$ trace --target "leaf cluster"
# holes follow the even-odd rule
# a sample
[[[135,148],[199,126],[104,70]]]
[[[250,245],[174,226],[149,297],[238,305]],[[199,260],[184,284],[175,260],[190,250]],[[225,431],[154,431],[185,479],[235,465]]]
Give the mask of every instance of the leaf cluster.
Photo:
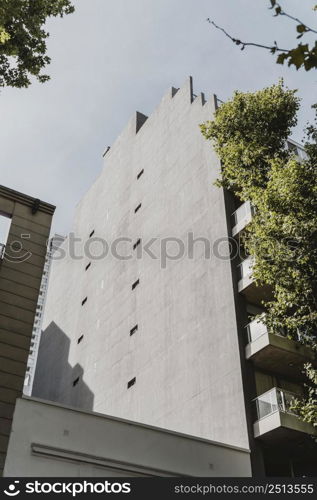
[[[209,18],[206,20],[217,29],[223,32],[225,36],[238,46],[243,50],[247,47],[251,46],[267,50],[272,54],[277,54],[276,63],[281,64],[288,63],[288,66],[295,66],[297,70],[302,67],[307,71],[314,68],[317,68],[317,41],[311,46],[307,43],[304,44],[300,42],[298,45],[291,49],[283,48],[275,41],[271,45],[267,44],[245,41],[239,38],[233,36],[222,27],[217,25],[214,21]],[[309,26],[296,17],[293,16],[286,12],[276,0],[270,0],[271,7],[269,8],[275,11],[275,17],[280,16],[284,16],[289,19],[296,22],[297,39],[302,38],[305,34],[310,33],[317,34],[317,30]],[[317,11],[317,5],[312,10]]]
[[[58,16],[62,17],[73,12],[74,8],[69,0],[0,0],[0,87],[8,86],[20,88],[27,87],[31,84],[31,76],[35,77],[38,81],[43,82],[48,80],[49,76],[41,72],[50,62],[50,58],[47,55],[47,46],[46,41],[49,35],[44,26],[48,18]]]

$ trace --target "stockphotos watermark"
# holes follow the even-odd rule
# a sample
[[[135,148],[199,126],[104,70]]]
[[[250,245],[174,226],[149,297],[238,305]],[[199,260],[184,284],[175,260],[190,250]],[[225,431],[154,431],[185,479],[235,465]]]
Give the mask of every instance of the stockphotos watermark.
[[[214,239],[213,241],[205,236],[199,235],[189,232],[182,238],[171,235],[166,237],[134,238],[123,236],[117,237],[111,240],[96,236],[84,239],[71,232],[62,245],[52,245],[48,239],[47,245],[50,251],[52,260],[61,260],[68,259],[87,262],[100,261],[111,258],[118,261],[124,261],[148,259],[157,261],[162,269],[167,269],[168,263],[186,259],[192,261],[199,259],[209,260],[213,259],[225,261],[235,259],[239,257],[241,261],[246,257],[244,251],[245,241],[231,237],[225,236]],[[19,240],[13,241],[3,248],[2,255],[3,260],[19,263],[31,260],[33,254],[29,243],[31,238],[30,234],[22,234]],[[284,251],[285,261],[294,259],[294,251],[296,251],[296,241],[288,239],[280,242],[278,249],[276,243],[266,247],[266,253],[265,257],[268,261],[273,258],[277,251]],[[253,248],[261,247],[261,241],[253,241]]]
[[[36,480],[31,482],[27,482],[24,486],[20,485],[20,480],[15,480],[4,489],[4,494],[8,497],[15,497],[21,494],[70,494],[74,499],[77,495],[90,493],[99,494],[127,494],[131,493],[131,483],[127,482],[122,483],[109,481],[91,482],[85,480],[81,482],[65,482],[61,481],[51,482],[43,482]]]

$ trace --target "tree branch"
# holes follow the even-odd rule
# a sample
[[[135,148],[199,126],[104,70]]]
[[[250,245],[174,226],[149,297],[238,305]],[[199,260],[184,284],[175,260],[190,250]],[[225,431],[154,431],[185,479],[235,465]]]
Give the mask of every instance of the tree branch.
[[[299,19],[289,14],[283,10],[280,4],[276,3],[276,15],[282,15],[294,21],[300,23],[298,24],[305,27],[305,32],[311,32],[317,34],[317,30],[314,29],[310,27]],[[273,7],[274,6],[270,7],[273,8]]]
[[[262,44],[250,42],[245,42],[235,38],[228,33],[225,29],[219,26],[213,21],[209,18],[207,18],[207,22],[211,24],[217,29],[221,31],[233,42],[237,45],[241,45],[241,51],[242,49],[243,51],[246,46],[252,46],[269,50],[273,53],[278,52],[282,52],[287,53],[290,51],[287,49],[283,49],[278,47],[276,43],[276,41],[274,46],[267,46]]]

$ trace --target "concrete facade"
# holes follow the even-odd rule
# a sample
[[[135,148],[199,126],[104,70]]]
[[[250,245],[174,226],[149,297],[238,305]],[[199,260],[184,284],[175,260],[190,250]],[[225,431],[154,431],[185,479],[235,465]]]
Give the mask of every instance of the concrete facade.
[[[252,473],[256,476],[317,475],[317,449],[312,426],[302,424],[292,411],[292,398],[304,396],[303,363],[316,360],[300,340],[292,342],[256,326],[258,315],[265,315],[265,300],[273,296],[271,288],[258,285],[253,278],[251,262],[244,255],[240,237],[255,213],[249,202],[242,203],[237,193],[218,188],[214,184],[220,173],[220,164],[210,144],[202,136],[198,125],[212,118],[219,101],[214,95],[206,101],[204,94],[194,95],[190,77],[183,87],[170,90],[150,117],[137,112],[112,147],[104,152],[105,164],[100,176],[76,208],[73,232],[60,249],[60,258],[54,262],[49,288],[33,396],[187,434],[241,448],[251,450]],[[305,155],[300,145],[288,140],[285,145],[302,161]],[[238,247],[242,252],[229,252],[229,237],[233,251]],[[105,257],[105,241],[111,250]]]
[[[85,412],[30,398],[17,400],[13,423],[13,430],[10,440],[4,473],[5,477],[138,477],[160,476],[241,477],[251,476],[250,458],[248,450],[225,446],[221,444],[152,427],[91,412]]]
[[[46,243],[49,236],[52,216],[56,207],[0,185],[0,215],[11,220],[10,228],[7,237],[7,241],[0,242],[4,248],[0,261],[0,476],[3,469],[16,399],[22,395],[23,385],[31,339],[33,325],[46,252]]]
[[[154,238],[180,238],[185,244],[191,231],[195,238],[206,238],[214,245],[212,257],[205,259],[203,243],[197,242],[194,247],[194,257],[168,261],[165,270],[159,262],[146,255],[139,259],[136,250],[128,261],[111,256],[98,260],[66,257],[53,263],[43,327],[43,333],[33,395],[148,424],[247,449],[249,445],[238,338],[231,264],[228,258],[220,258],[219,253],[228,256],[228,230],[224,191],[214,186],[220,170],[219,160],[201,134],[199,124],[211,118],[215,109],[215,96],[206,101],[203,95],[194,96],[190,78],[182,88],[170,90],[149,118],[137,112],[105,157],[105,165],[100,176],[77,206],[73,228],[74,234],[84,242],[91,238],[105,238],[109,244],[119,237],[128,237],[135,243],[140,237],[143,244]],[[58,356],[59,348],[54,336],[69,349],[66,363],[56,369],[49,359]],[[124,252],[130,244],[122,242],[119,251]],[[151,248],[157,252],[160,245],[157,241]],[[130,331],[137,325],[137,331],[131,335]],[[61,247],[66,251],[69,240]]]

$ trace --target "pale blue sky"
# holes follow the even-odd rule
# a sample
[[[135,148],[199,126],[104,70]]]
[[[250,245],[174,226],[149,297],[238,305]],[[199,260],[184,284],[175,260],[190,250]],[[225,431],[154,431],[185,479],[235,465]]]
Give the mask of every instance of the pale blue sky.
[[[274,57],[262,50],[250,48],[242,52],[219,32],[206,23],[206,18],[211,17],[235,36],[251,41],[270,43],[274,40],[286,47],[295,46],[295,26],[287,18],[272,18],[272,11],[268,10],[270,0],[75,0],[76,13],[63,19],[50,22],[49,54],[53,62],[48,69],[52,81],[43,85],[36,83],[28,89],[4,89],[0,95],[1,117],[0,127],[1,145],[0,150],[1,184],[21,191],[57,205],[53,230],[64,233],[69,232],[75,206],[97,176],[102,166],[102,153],[105,147],[111,145],[135,109],[149,115],[170,86],[180,86],[189,74],[194,77],[194,88],[196,92],[216,93],[222,100],[230,97],[234,90],[255,90],[278,81],[281,76],[290,88],[297,88],[303,100],[299,126],[294,132],[294,138],[300,140],[305,122],[312,117],[311,104],[316,101],[316,71],[304,72],[275,64]],[[317,25],[317,14],[312,12],[313,0],[283,0],[287,10],[311,24]]]

